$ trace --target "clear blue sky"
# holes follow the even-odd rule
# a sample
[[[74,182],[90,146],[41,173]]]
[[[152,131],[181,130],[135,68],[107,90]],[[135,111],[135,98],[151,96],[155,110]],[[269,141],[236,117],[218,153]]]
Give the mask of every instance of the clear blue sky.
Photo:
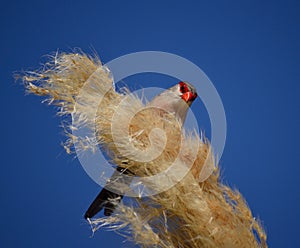
[[[203,2],[195,1],[144,1],[76,1],[19,1],[11,0],[1,4],[0,27],[1,32],[0,49],[0,74],[1,88],[0,95],[2,142],[1,148],[0,187],[1,191],[0,206],[0,247],[9,247],[133,247],[130,243],[122,243],[123,239],[113,232],[99,231],[91,238],[89,228],[82,216],[93,197],[98,193],[98,187],[85,173],[76,159],[66,155],[60,144],[64,139],[60,125],[60,118],[56,117],[54,108],[41,104],[41,98],[34,96],[24,96],[24,89],[11,78],[14,71],[37,68],[42,56],[56,50],[66,51],[77,46],[89,53],[92,46],[105,62],[127,53],[146,50],[166,51],[185,57],[203,69],[213,82],[223,101],[228,123],[227,141],[221,164],[224,180],[241,191],[246,198],[254,214],[261,218],[268,234],[270,247],[300,247],[299,231],[300,213],[300,189],[299,185],[300,161],[299,143],[300,111],[299,97],[300,91],[300,49],[299,35],[300,26],[300,1],[207,1]],[[202,129],[210,130],[205,111],[199,99],[193,106]],[[128,85],[143,86],[143,76],[127,81]],[[166,77],[161,86],[169,87],[170,83]],[[146,85],[151,77],[144,77]]]

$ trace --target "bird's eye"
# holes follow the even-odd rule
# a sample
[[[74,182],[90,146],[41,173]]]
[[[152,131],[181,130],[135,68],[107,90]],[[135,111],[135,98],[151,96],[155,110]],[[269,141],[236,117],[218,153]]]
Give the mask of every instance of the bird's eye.
[[[184,93],[189,92],[189,88],[188,87],[184,82],[180,82],[179,85],[179,89],[181,93]]]

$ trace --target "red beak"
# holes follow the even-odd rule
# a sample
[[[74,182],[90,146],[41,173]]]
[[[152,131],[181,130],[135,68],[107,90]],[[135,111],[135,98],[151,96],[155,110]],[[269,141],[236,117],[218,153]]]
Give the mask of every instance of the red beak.
[[[187,92],[185,93],[181,96],[184,101],[187,102],[194,101],[196,99],[197,95],[197,93]]]

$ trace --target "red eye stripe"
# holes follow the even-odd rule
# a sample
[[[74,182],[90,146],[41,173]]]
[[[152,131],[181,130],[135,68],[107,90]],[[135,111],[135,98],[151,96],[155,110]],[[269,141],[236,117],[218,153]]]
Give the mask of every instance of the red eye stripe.
[[[179,84],[179,89],[181,93],[185,93],[190,91],[187,85],[185,84],[187,83],[181,82]]]

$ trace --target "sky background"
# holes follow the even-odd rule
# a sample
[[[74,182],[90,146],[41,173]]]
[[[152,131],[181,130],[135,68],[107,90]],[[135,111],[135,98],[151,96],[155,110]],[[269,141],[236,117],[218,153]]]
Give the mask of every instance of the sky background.
[[[83,218],[83,214],[100,188],[87,176],[75,157],[66,155],[61,144],[64,137],[55,108],[41,103],[42,99],[33,95],[25,96],[23,86],[11,76],[15,71],[38,68],[47,54],[57,51],[67,51],[77,46],[89,54],[96,50],[104,63],[120,56],[133,52],[151,50],[170,52],[184,57],[199,66],[213,82],[222,99],[226,113],[228,128],[226,148],[220,162],[224,182],[239,189],[247,200],[255,216],[261,219],[268,235],[269,247],[300,247],[299,231],[300,211],[300,189],[299,185],[300,159],[299,145],[300,109],[299,97],[300,91],[300,51],[299,32],[300,28],[299,1],[135,1],[19,1],[12,0],[1,3],[0,28],[1,32],[0,47],[0,104],[2,137],[0,162],[0,220],[0,247],[108,247],[133,247],[132,243],[124,242],[123,238],[112,232],[100,230],[92,238],[89,227]],[[123,81],[134,89],[149,85],[167,88],[174,83],[173,79],[151,75],[140,75]],[[192,105],[200,127],[209,133],[210,127],[205,108],[199,99]]]

